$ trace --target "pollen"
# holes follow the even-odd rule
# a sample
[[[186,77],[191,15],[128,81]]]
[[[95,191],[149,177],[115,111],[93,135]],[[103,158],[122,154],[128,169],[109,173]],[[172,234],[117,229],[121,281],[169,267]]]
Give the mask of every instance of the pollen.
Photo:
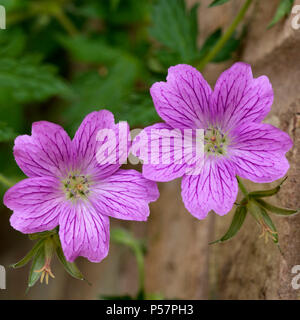
[[[204,133],[205,152],[208,154],[216,156],[225,155],[227,150],[228,140],[226,136],[222,133],[220,129],[213,127],[209,127],[211,128],[206,129]]]
[[[86,198],[90,191],[90,187],[89,180],[85,175],[71,174],[70,174],[67,179],[66,179],[62,181],[64,192],[68,200],[69,199],[73,199]]]

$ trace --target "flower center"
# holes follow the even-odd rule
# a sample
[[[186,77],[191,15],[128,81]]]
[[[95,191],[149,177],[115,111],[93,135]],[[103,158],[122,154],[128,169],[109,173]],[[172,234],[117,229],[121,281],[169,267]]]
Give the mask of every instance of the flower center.
[[[68,178],[62,181],[65,194],[68,199],[71,199],[86,198],[90,191],[90,187],[88,178],[86,176],[82,175],[74,174],[72,174],[68,176]]]
[[[206,129],[204,132],[204,149],[207,154],[218,155],[225,155],[226,153],[228,143],[228,139],[219,129],[213,127]]]

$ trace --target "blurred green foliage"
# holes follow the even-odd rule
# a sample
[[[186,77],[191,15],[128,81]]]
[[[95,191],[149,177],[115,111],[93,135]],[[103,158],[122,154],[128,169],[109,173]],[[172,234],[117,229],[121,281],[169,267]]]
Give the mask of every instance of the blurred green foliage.
[[[13,140],[17,134],[30,134],[32,122],[42,120],[52,121],[61,124],[72,135],[84,117],[91,111],[105,108],[115,113],[116,121],[127,120],[132,127],[141,127],[159,121],[149,93],[149,88],[154,82],[164,80],[169,66],[181,63],[186,63],[194,65],[208,53],[222,35],[222,30],[218,29],[199,47],[197,39],[199,33],[197,15],[198,4],[188,9],[184,0],[4,0],[0,0],[0,4],[6,8],[7,29],[0,32],[0,173],[13,180],[21,174],[13,159],[12,150]],[[240,44],[240,35],[234,34],[215,58],[214,63],[230,59]],[[205,7],[198,10],[211,10]]]

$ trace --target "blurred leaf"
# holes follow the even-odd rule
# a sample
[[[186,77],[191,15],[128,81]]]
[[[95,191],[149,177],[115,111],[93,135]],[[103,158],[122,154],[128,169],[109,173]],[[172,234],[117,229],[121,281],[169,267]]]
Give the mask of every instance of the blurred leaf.
[[[213,244],[223,242],[228,240],[235,236],[242,226],[245,220],[247,213],[247,208],[244,206],[238,206],[236,210],[232,221],[230,226],[228,230],[223,237],[218,240],[212,242],[209,244]]]
[[[119,296],[113,296],[105,295],[101,295],[98,297],[102,300],[134,300],[131,296],[127,295]]]
[[[267,190],[254,191],[249,193],[249,197],[256,198],[269,197],[274,195],[278,193],[280,189],[282,184],[286,181],[287,177],[285,177],[280,183],[279,185],[274,188]]]
[[[101,63],[105,64],[115,62],[119,59],[125,54],[118,49],[118,48],[107,45],[102,39],[98,38],[94,38],[94,39],[83,36],[71,37],[64,37],[60,36],[59,39],[60,43],[69,51],[74,59],[78,61],[90,63]]]
[[[138,66],[136,65],[134,61],[123,58],[110,68],[104,68],[104,72],[108,75],[100,75],[99,72],[95,71],[88,72],[81,75],[73,82],[74,90],[77,94],[71,108],[67,109],[65,114],[70,124],[72,124],[72,131],[76,131],[75,130],[86,114],[92,111],[102,109],[108,109],[115,113],[122,114],[126,120],[126,116],[123,112],[124,101],[128,98],[133,89],[134,83],[139,72]]]
[[[56,75],[56,71],[54,67],[50,65],[42,65],[36,57],[28,56],[20,59],[4,58],[0,58],[0,87],[5,89],[10,92],[15,100],[22,103],[36,101],[42,101],[47,99],[52,96],[59,95],[70,95],[70,90],[63,80]]]
[[[232,54],[236,51],[240,44],[240,39],[236,37],[236,33],[234,33],[231,38],[230,38],[212,61],[215,62],[222,62],[232,58]],[[215,45],[222,35],[222,30],[219,28],[210,35],[208,36],[200,50],[198,59],[200,59],[204,57]]]
[[[279,4],[275,14],[272,20],[268,26],[268,28],[270,28],[272,27],[278,22],[286,15],[289,15],[291,12],[294,1],[295,0],[281,0]]]
[[[28,286],[29,288],[35,285],[36,281],[37,282],[41,275],[41,272],[35,272],[35,270],[39,270],[44,266],[45,262],[45,257],[44,246],[41,246],[38,250],[35,256],[34,256],[30,271],[29,276],[28,282]]]
[[[213,7],[216,6],[221,5],[229,1],[230,0],[214,0],[209,6],[209,7]]]
[[[197,13],[198,4],[194,6],[189,10],[187,10],[184,0],[179,0],[175,1],[171,0],[159,0],[154,7],[152,15],[153,24],[150,30],[151,37],[152,36],[163,45],[170,49],[180,57],[180,63],[186,63],[190,62],[197,56],[197,36],[198,32]]]
[[[153,102],[149,93],[146,94],[140,93],[132,93],[127,101],[125,101],[123,106],[121,110],[116,110],[115,116],[119,120],[125,120],[129,123],[131,127],[138,127],[142,126],[142,127],[161,121],[153,105]]]
[[[5,123],[0,122],[0,142],[7,142],[13,140],[14,140],[17,135],[12,128],[8,127]]]
[[[25,257],[18,262],[12,265],[10,266],[14,268],[19,268],[25,266],[37,253],[43,245],[44,243],[44,239],[42,239],[38,241],[34,246],[28,253]]]
[[[17,28],[19,29],[9,29],[4,31],[6,32],[0,32],[0,58],[6,57],[15,57],[20,56],[20,55],[23,51],[25,47],[26,41],[26,37],[22,29]]]
[[[298,211],[300,210],[295,210],[284,208],[277,207],[261,199],[256,199],[255,201],[261,206],[267,210],[271,212],[279,215],[286,216],[294,215],[300,212]]]

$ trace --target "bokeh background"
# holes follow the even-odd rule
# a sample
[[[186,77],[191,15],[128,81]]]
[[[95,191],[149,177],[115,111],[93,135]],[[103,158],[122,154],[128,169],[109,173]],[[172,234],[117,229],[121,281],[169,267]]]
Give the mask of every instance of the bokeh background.
[[[12,155],[13,140],[19,134],[30,134],[32,121],[45,120],[60,123],[72,136],[85,115],[92,111],[106,108],[114,113],[117,121],[126,119],[132,128],[140,128],[159,121],[148,90],[154,82],[164,80],[169,66],[182,63],[198,66],[235,18],[244,1],[230,0],[225,5],[209,8],[210,0],[0,0],[0,4],[6,8],[7,29],[0,31],[0,193],[2,197],[9,184],[24,178]],[[298,299],[300,292],[291,287],[291,267],[300,263],[300,216],[275,219],[284,256],[280,254],[276,246],[259,239],[260,229],[251,219],[247,219],[240,233],[231,242],[209,247],[208,242],[221,236],[226,230],[232,217],[232,212],[222,218],[213,213],[204,221],[198,221],[187,212],[182,203],[180,193],[180,180],[160,185],[161,198],[151,205],[151,214],[148,223],[112,221],[112,227],[123,227],[145,243],[147,248],[145,256],[146,273],[145,280],[147,292],[161,298],[204,299]],[[289,133],[296,144],[288,154],[291,168],[281,192],[273,201],[283,206],[299,208],[299,175],[298,156],[300,123],[300,31],[291,28],[291,7],[300,1],[254,0],[243,20],[222,49],[202,70],[212,87],[220,73],[236,61],[244,61],[252,64],[254,76],[267,75],[273,84],[275,100],[272,110],[266,121]],[[136,295],[138,288],[138,275],[135,257],[129,247],[112,243],[109,256],[98,265],[79,258],[76,263],[93,285],[71,278],[57,260],[53,261],[52,269],[56,277],[48,286],[38,283],[25,295],[29,266],[15,270],[8,267],[24,256],[33,245],[32,241],[9,226],[10,211],[0,202],[0,264],[5,266],[7,271],[7,290],[0,290],[0,299],[97,299],[102,295]],[[247,182],[249,188],[254,189],[259,187]]]

